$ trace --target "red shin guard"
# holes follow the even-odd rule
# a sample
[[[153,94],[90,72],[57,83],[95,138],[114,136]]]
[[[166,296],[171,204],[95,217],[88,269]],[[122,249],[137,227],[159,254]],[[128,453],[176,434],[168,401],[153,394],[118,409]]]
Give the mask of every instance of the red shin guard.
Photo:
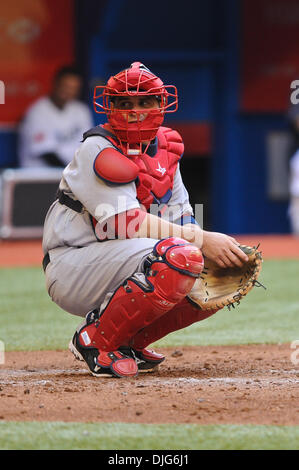
[[[203,268],[203,258],[198,248],[181,239],[175,238],[168,238],[157,243],[153,251],[146,260],[146,273],[138,273],[127,279],[125,283],[117,289],[98,319],[80,330],[79,337],[80,344],[84,347],[93,347],[105,351],[115,351],[121,346],[128,345],[131,339],[137,332],[146,327],[175,307],[190,291]]]
[[[205,319],[216,313],[218,310],[203,311],[189,302],[186,296],[182,301],[164,315],[140,331],[131,339],[130,344],[131,348],[141,349],[145,348],[154,342],[162,338],[170,333],[187,327],[194,323]]]

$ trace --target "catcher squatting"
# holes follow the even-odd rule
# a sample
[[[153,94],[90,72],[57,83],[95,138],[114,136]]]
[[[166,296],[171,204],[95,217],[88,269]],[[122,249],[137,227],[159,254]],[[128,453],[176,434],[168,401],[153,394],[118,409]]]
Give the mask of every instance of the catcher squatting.
[[[77,329],[69,346],[76,358],[85,361],[93,376],[125,377],[136,376],[138,372],[152,370],[166,358],[147,346],[174,331],[185,328],[214,314],[225,305],[239,300],[252,286],[258,274],[258,262],[248,269],[250,257],[234,238],[224,234],[202,230],[194,218],[187,191],[182,181],[179,165],[184,149],[181,137],[175,130],[162,126],[165,113],[176,111],[178,100],[176,88],[163,82],[140,62],[134,62],[130,67],[111,77],[104,86],[94,87],[94,107],[97,112],[107,114],[107,123],[88,130],[71,163],[64,169],[57,196],[46,216],[43,240],[43,264],[48,292],[53,301],[69,313],[84,317],[84,321]],[[213,264],[218,280],[234,269],[239,270],[238,288],[227,302],[210,302],[207,278],[207,263]]]

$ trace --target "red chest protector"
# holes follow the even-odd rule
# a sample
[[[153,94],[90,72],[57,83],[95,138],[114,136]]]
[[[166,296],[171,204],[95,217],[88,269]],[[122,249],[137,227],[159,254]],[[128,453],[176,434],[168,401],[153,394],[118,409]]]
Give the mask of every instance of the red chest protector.
[[[151,149],[147,151],[153,155],[145,154],[140,156],[128,157],[121,155],[122,160],[128,159],[128,167],[135,169],[136,178],[135,179],[138,201],[148,210],[151,204],[167,204],[172,194],[172,190],[174,182],[174,178],[178,163],[184,151],[184,145],[180,136],[177,131],[164,127],[160,127],[157,134],[156,144],[151,144]],[[89,136],[94,135],[100,135],[108,139],[114,146],[120,150],[118,143],[113,135],[105,127],[99,126],[84,134],[84,139]],[[98,155],[95,164],[95,170],[98,176],[103,177],[102,173],[96,171],[97,161],[102,165],[105,150]],[[115,182],[114,174],[110,180],[108,172],[103,179],[109,182]],[[117,161],[114,166],[118,167]]]
[[[184,151],[184,146],[180,135],[175,131],[169,128],[162,127],[158,130],[157,137],[158,144],[156,153],[153,157],[145,154],[134,159],[134,163],[139,167],[138,178],[136,185],[138,199],[148,210],[151,204],[155,203],[159,204],[168,202],[172,194],[172,190],[174,181],[174,177],[178,163]]]

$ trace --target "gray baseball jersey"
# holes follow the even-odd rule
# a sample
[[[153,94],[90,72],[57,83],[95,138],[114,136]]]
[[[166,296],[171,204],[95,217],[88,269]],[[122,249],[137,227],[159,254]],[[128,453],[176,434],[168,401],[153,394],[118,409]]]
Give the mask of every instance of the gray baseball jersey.
[[[84,207],[83,213],[78,213],[57,201],[53,203],[47,214],[44,227],[43,244],[43,253],[49,253],[50,263],[46,270],[46,283],[48,292],[52,299],[56,303],[63,309],[75,315],[84,316],[92,309],[99,308],[104,301],[112,292],[137,270],[142,261],[152,250],[158,240],[150,238],[112,239],[102,242],[97,240],[91,221],[91,216],[95,218],[100,224],[104,224],[110,217],[130,209],[139,208],[140,204],[136,196],[136,187],[134,182],[128,184],[118,185],[106,183],[97,176],[93,169],[94,159],[103,149],[112,146],[108,140],[99,136],[93,136],[86,139],[76,152],[72,161],[65,169],[59,186],[68,196],[81,202]],[[168,207],[162,217],[174,223],[183,214],[194,214],[178,167],[175,175],[172,196],[168,203]]]

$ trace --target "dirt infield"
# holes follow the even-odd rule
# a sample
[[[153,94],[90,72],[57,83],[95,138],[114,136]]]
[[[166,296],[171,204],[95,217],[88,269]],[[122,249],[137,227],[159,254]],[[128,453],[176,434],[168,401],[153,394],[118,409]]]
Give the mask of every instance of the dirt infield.
[[[188,423],[213,424],[217,423],[295,425],[299,424],[298,392],[299,370],[292,363],[290,345],[249,345],[251,346],[199,347],[184,347],[179,350],[169,349],[160,349],[168,356],[157,371],[140,375],[136,378],[124,379],[94,378],[88,372],[84,364],[75,360],[69,351],[11,352],[6,354],[6,363],[0,367],[0,419],[18,421],[45,421],[171,423]]]
[[[295,237],[290,235],[234,235],[241,244],[246,244],[252,246],[259,244],[262,252],[265,259],[270,258],[274,258],[278,259],[285,258],[299,258],[299,237]],[[8,241],[4,240],[0,240],[0,267],[23,266],[30,266],[41,265],[41,263],[43,256],[41,244],[41,240]]]

